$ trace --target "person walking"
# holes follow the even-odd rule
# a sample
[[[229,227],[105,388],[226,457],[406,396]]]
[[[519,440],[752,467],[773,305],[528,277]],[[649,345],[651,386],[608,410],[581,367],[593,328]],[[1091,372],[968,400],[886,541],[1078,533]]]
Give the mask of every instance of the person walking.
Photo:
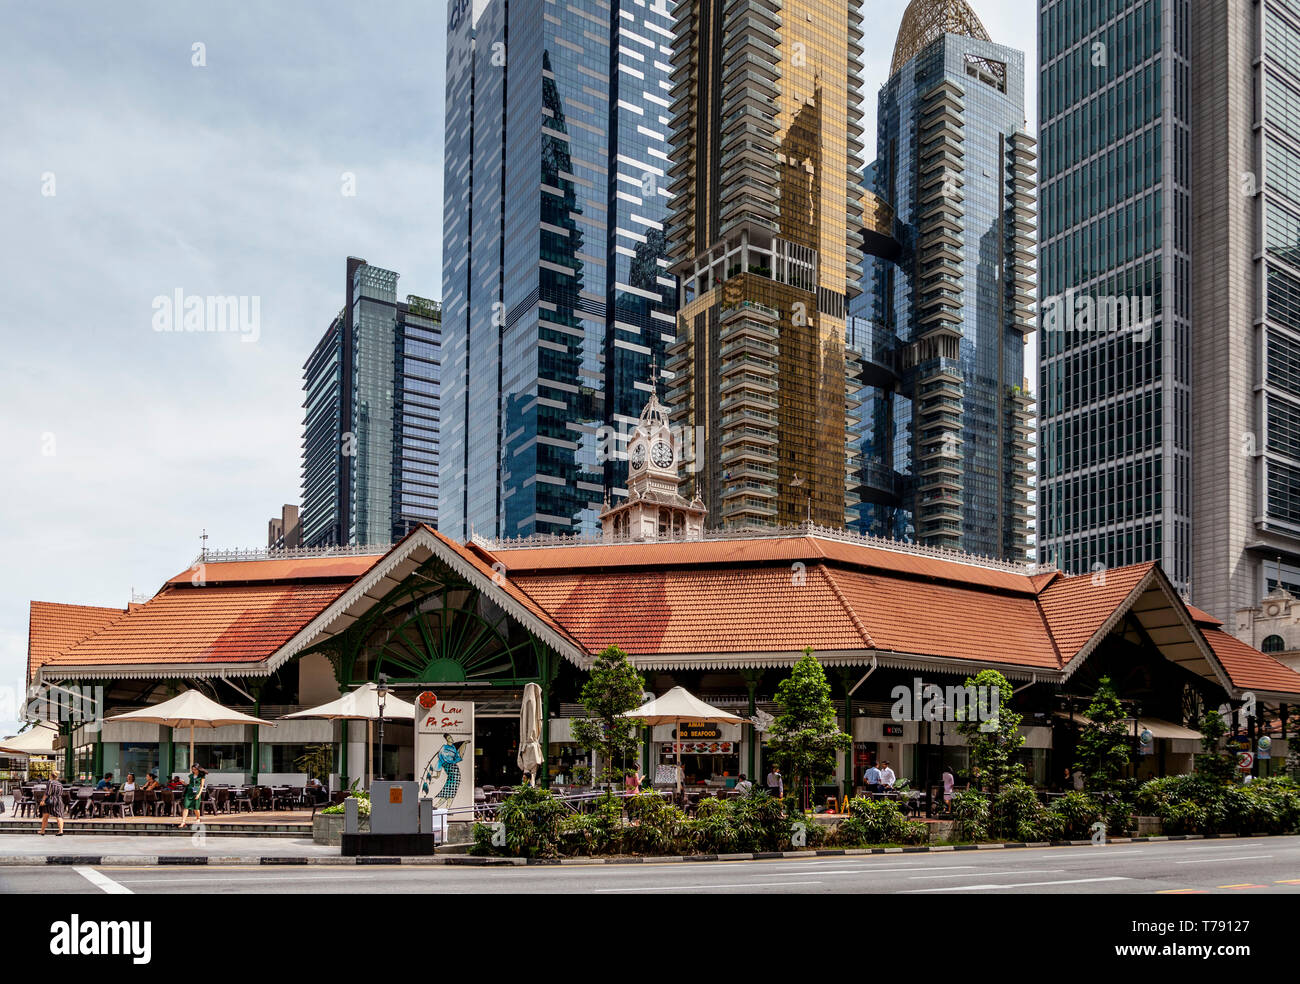
[[[896,775],[886,760],[880,773],[880,782],[883,790],[887,790],[892,789],[896,781]]]
[[[189,810],[193,809],[195,813],[195,824],[201,824],[201,810],[202,798],[206,781],[206,770],[193,763],[189,780],[185,787],[183,802],[182,816],[178,826],[183,829],[187,826]]]
[[[57,818],[57,836],[62,836],[64,832],[64,806],[63,801],[64,789],[55,774],[48,781],[40,802],[41,822],[40,835],[44,837],[51,814]]]
[[[943,798],[946,810],[950,810],[954,792],[955,778],[950,767],[945,766],[942,774]]]

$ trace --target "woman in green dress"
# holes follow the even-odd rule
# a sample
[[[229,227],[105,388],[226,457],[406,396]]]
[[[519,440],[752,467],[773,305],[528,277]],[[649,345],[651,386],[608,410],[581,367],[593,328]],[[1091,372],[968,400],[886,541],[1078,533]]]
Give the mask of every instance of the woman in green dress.
[[[201,806],[207,771],[193,763],[188,781],[184,789],[182,816],[178,827],[183,828],[187,825],[189,810],[195,810],[195,824],[201,823]]]

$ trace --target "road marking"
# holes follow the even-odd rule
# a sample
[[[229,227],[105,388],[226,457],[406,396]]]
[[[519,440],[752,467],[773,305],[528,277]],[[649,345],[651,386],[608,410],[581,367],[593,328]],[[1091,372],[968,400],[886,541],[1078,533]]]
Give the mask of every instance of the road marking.
[[[1274,882],[1277,884],[1300,884],[1300,879],[1288,879],[1284,880],[1278,880]]]
[[[82,866],[74,866],[73,870],[107,894],[134,894],[130,889],[90,867]]]
[[[1122,881],[1130,880],[1129,878],[1118,876],[1019,883],[992,883],[975,885],[907,890],[900,894],[912,894],[961,891],[978,891],[997,890],[1024,887],[1032,887]]]
[[[982,871],[978,872],[978,876],[1004,875],[1008,874],[1025,875],[1035,875],[1053,873],[1063,873],[1065,869],[1045,869],[1041,870],[1032,870]],[[976,873],[956,873],[952,874],[940,875],[909,876],[909,880],[922,880],[961,877],[973,877]]]
[[[1210,863],[1215,863],[1231,861],[1272,858],[1272,855],[1256,855],[1254,856],[1216,857],[1214,858],[1179,861],[1173,862],[1177,864]]]
[[[628,888],[598,889],[594,890],[595,894],[644,892],[671,892],[695,890],[708,890],[726,888],[755,888],[755,882],[745,882],[743,883],[723,883],[688,885],[664,886],[660,885],[643,887]],[[761,883],[763,887],[789,885],[787,886],[821,884],[820,880],[802,881],[772,882]]]
[[[1158,891],[1154,894],[1208,894],[1208,890],[1188,889],[1179,889],[1177,890],[1164,890]]]
[[[1236,890],[1241,890],[1265,888],[1265,885],[1246,883],[1231,885],[1222,885],[1217,887],[1225,889]]]

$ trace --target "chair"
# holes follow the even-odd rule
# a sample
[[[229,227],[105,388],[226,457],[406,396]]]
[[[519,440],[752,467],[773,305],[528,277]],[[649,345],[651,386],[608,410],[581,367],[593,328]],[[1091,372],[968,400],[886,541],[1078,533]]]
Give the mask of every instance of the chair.
[[[248,787],[241,787],[233,792],[231,806],[237,814],[241,807],[246,808],[250,813],[254,810],[252,793]]]
[[[156,815],[175,816],[175,792],[169,789],[164,788],[157,791],[158,794],[155,809]]]
[[[19,816],[34,815],[37,805],[37,801],[30,788],[21,788],[15,791],[15,804],[14,808],[15,816]]]
[[[154,790],[142,789],[137,791],[136,799],[140,807],[140,815],[145,816],[149,816],[153,815],[156,798],[156,794]]]
[[[215,790],[205,787],[200,802],[199,812],[216,813],[216,807]]]
[[[120,799],[112,804],[113,809],[123,818],[128,816],[135,817],[134,802],[137,794],[135,790],[122,792]]]

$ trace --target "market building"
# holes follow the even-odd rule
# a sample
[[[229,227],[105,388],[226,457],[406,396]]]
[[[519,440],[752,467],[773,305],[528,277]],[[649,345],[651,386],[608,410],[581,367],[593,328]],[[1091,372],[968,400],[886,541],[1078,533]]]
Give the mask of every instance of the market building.
[[[425,691],[474,704],[473,758],[476,783],[514,784],[519,713],[525,684],[541,687],[547,779],[572,779],[587,763],[571,739],[585,669],[610,644],[624,649],[655,695],[677,685],[744,718],[742,726],[657,726],[643,744],[640,766],[649,776],[674,758],[673,740],[682,740],[687,781],[725,784],[766,772],[763,735],[776,687],[808,647],[826,669],[853,750],[839,763],[838,784],[882,760],[918,786],[937,779],[942,763],[965,770],[965,745],[950,716],[923,713],[935,691],[950,696],[982,668],[997,668],[1010,683],[1026,740],[1021,754],[1029,779],[1052,786],[1072,763],[1078,724],[1101,677],[1108,676],[1132,713],[1139,777],[1189,771],[1199,747],[1198,723],[1209,709],[1249,710],[1242,742],[1271,734],[1274,758],[1251,765],[1261,775],[1281,767],[1300,694],[1300,674],[1225,631],[1218,620],[1184,601],[1154,562],[1080,576],[818,527],[716,531],[697,529],[695,504],[675,496],[669,468],[649,472],[634,451],[628,502],[650,496],[687,512],[687,521],[609,523],[605,535],[459,543],[424,525],[384,551],[350,548],[274,553],[207,552],[146,601],[122,611],[33,602],[29,649],[35,679],[53,694],[96,693],[100,718],[159,701],[188,686],[267,721],[331,699],[382,674],[405,700]],[[306,756],[327,756],[333,787],[365,775],[365,724],[294,719],[271,727],[228,727],[198,735],[195,757],[218,776],[272,783],[301,772]],[[65,721],[59,745],[67,775],[188,770],[188,739],[157,725]],[[412,724],[389,721],[381,774],[410,778],[415,772]],[[642,416],[640,440],[670,440],[653,399]]]

